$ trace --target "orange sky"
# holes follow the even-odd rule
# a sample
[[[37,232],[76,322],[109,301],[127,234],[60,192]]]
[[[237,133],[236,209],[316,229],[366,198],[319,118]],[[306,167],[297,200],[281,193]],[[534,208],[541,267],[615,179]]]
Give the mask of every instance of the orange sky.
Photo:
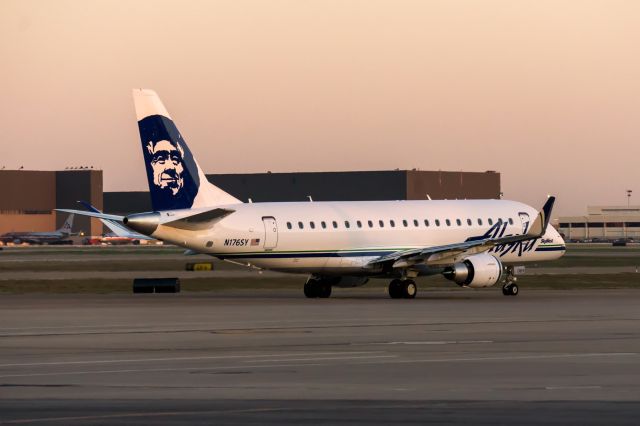
[[[93,165],[105,169],[105,190],[146,189],[146,183],[130,91],[132,87],[154,88],[159,93],[206,172],[308,171],[410,168],[501,172],[505,197],[541,206],[547,193],[559,196],[557,214],[584,214],[587,204],[625,204],[625,189],[633,189],[640,198],[640,1],[426,1],[272,1],[4,1],[0,2],[0,125],[3,132],[1,168],[56,169],[71,165]]]

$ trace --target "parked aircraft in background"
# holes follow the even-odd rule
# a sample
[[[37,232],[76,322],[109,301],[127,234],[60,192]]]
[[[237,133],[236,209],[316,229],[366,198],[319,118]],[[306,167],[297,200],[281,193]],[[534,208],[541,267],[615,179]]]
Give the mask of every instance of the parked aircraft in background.
[[[74,217],[73,213],[69,215],[61,228],[52,232],[9,232],[0,236],[0,241],[7,243],[22,244],[20,243],[39,244],[57,244],[64,243],[67,238],[77,234],[72,233],[72,228]]]
[[[413,278],[423,275],[442,274],[460,286],[474,288],[491,286],[503,281],[503,295],[518,295],[514,266],[525,263],[557,259],[564,254],[565,244],[558,232],[548,224],[555,197],[549,197],[540,212],[520,202],[501,200],[382,201],[360,202],[297,202],[243,203],[209,182],[158,96],[152,90],[134,90],[134,98],[149,187],[154,211],[121,216],[71,210],[66,211],[115,221],[143,234],[225,260],[270,270],[310,274],[303,289],[307,297],[330,297],[332,287],[351,287],[365,284],[371,277],[391,279],[388,294],[393,298],[414,298],[418,289]]]
[[[95,240],[98,243],[104,243],[113,245],[128,244],[132,244],[136,245],[140,243],[141,240],[150,240],[154,239],[147,236],[133,231],[129,229],[121,223],[112,220],[99,218],[100,220],[111,232]],[[77,201],[91,212],[98,213],[102,214],[102,212],[86,201]]]

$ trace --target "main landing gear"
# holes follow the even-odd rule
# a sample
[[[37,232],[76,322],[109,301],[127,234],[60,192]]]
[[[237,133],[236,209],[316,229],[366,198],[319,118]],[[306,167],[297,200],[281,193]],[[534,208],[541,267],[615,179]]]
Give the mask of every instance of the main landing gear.
[[[505,283],[502,289],[503,295],[508,296],[514,296],[518,295],[519,291],[518,285],[516,284],[517,278],[514,274],[513,267],[510,266],[506,268],[506,274]]]
[[[304,293],[307,298],[329,298],[331,294],[332,288],[331,284],[325,280],[313,278],[311,278],[304,284]]]
[[[417,285],[413,280],[409,279],[402,280],[398,279],[393,279],[389,285],[388,290],[389,296],[393,299],[398,299],[402,298],[407,299],[412,299],[416,297],[417,291]]]

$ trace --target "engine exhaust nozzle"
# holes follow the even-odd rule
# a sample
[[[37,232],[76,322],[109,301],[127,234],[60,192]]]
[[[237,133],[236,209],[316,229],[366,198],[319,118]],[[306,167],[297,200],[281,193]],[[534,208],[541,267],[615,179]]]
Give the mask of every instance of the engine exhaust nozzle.
[[[160,213],[156,212],[149,213],[142,213],[132,214],[127,216],[123,219],[123,223],[128,227],[142,234],[150,236],[155,232],[159,224],[160,220]]]

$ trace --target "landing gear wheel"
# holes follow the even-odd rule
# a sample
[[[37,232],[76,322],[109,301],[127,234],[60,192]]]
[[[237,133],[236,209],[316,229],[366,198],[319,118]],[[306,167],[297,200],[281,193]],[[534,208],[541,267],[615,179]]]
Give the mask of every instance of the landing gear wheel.
[[[402,282],[402,297],[406,299],[412,299],[416,297],[417,291],[417,286],[413,280],[406,280]]]
[[[394,299],[398,299],[403,297],[402,290],[403,283],[399,280],[395,279],[390,282],[390,283],[388,287],[388,291],[390,298]]]
[[[308,280],[304,285],[304,295],[308,298],[315,298],[319,297],[319,284],[317,280]]]
[[[502,291],[503,291],[503,295],[508,296],[514,296],[518,295],[519,289],[516,283],[511,283],[504,285]]]
[[[320,281],[319,283],[318,281],[318,296],[316,297],[323,298],[329,298],[331,294],[332,290],[332,286],[329,284],[325,282]]]
[[[304,293],[307,298],[329,298],[331,294],[332,290],[332,286],[327,282],[323,280],[311,279],[305,283],[304,288]]]

